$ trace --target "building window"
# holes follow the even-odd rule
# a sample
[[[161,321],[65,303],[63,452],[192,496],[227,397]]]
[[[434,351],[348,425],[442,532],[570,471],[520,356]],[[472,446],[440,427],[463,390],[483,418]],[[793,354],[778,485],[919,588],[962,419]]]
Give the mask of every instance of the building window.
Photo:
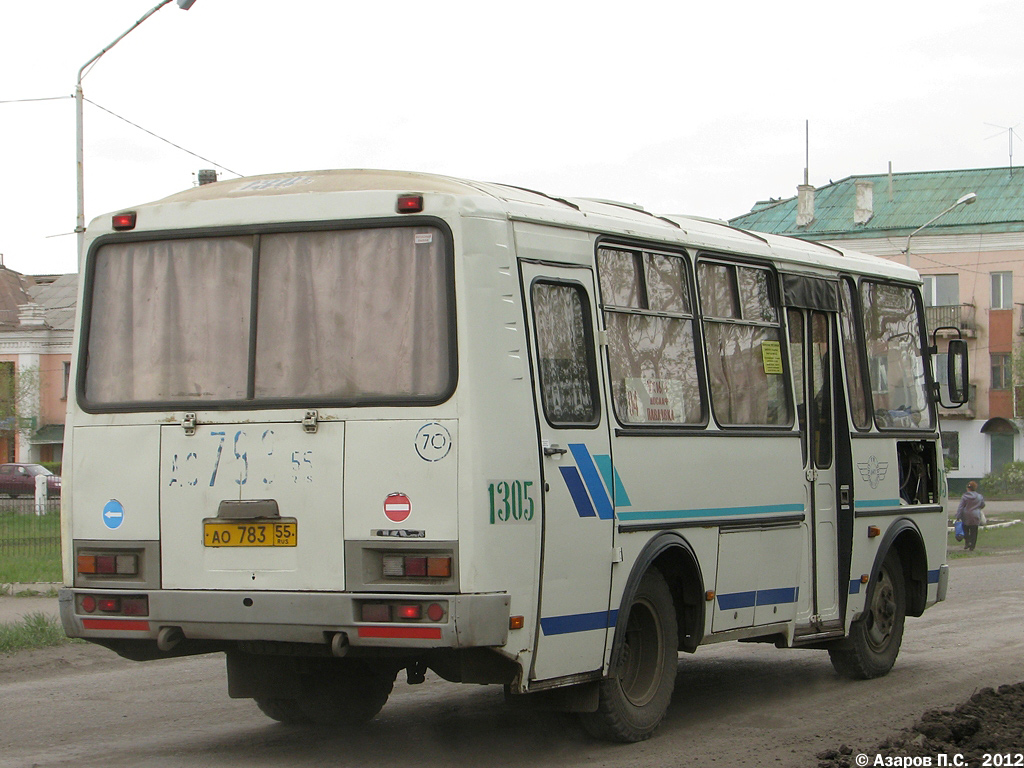
[[[990,388],[993,390],[1005,390],[1010,389],[1012,382],[1011,355],[1006,354],[991,354],[991,381]]]
[[[1012,272],[992,272],[991,277],[992,294],[991,297],[991,309],[1013,309],[1012,284]]]
[[[955,306],[960,304],[959,295],[959,277],[956,273],[949,275],[933,275],[923,276],[924,286],[923,286],[925,306]]]
[[[67,400],[69,391],[71,362],[67,361],[63,361],[63,377],[62,400]]]
[[[941,437],[942,451],[945,462],[946,469],[951,471],[960,469],[959,460],[959,432],[942,432]]]

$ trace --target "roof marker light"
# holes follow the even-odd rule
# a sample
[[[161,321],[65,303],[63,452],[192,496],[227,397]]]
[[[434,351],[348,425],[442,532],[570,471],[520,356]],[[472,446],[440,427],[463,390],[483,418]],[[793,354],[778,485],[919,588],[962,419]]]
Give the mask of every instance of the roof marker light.
[[[401,213],[420,213],[423,209],[423,195],[399,195],[396,206],[396,212]]]
[[[135,228],[137,215],[135,211],[112,215],[112,226],[114,230],[121,231],[131,230]]]

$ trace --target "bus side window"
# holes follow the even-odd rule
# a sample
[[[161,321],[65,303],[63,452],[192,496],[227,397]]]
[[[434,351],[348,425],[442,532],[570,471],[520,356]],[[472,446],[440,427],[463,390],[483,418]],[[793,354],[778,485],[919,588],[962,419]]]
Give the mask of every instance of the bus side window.
[[[597,424],[599,412],[596,390],[596,371],[591,332],[588,327],[589,307],[585,292],[580,285],[565,284],[537,281],[532,288],[532,302],[537,341],[537,353],[541,394],[545,416],[553,426]]]
[[[773,288],[774,278],[767,268],[706,261],[699,261],[697,268],[697,281],[703,320],[711,396],[712,411],[719,426],[788,426],[792,422],[781,355],[782,329]]]
[[[855,427],[860,430],[867,430],[870,425],[867,401],[867,392],[864,382],[861,346],[856,333],[856,320],[859,315],[856,309],[853,292],[849,279],[842,281],[840,291],[841,301],[840,324],[841,328],[851,415]]]

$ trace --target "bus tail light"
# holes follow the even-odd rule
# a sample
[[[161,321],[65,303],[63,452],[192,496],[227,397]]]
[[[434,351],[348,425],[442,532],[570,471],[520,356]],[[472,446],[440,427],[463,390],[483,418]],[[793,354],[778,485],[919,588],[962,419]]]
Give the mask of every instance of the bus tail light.
[[[436,556],[389,554],[384,554],[382,558],[382,575],[389,578],[452,578],[452,558],[448,556]]]
[[[411,604],[407,605],[399,605],[397,609],[397,618],[402,621],[414,621],[419,620],[422,616],[422,607],[418,604]]]
[[[401,213],[420,213],[423,209],[423,195],[402,195],[397,198],[396,212]]]
[[[100,575],[137,576],[139,572],[139,556],[135,554],[97,553],[77,555],[77,573],[85,575]]]
[[[105,594],[101,595],[86,594],[77,596],[76,601],[78,614],[89,614],[100,613],[117,616],[149,616],[148,597],[144,595],[113,595]]]
[[[132,212],[126,212],[113,215],[112,220],[112,228],[118,231],[126,231],[134,229],[136,222],[137,214],[133,210]]]
[[[448,611],[446,602],[375,601],[362,603],[359,612],[359,620],[368,623],[398,623],[421,622],[439,623],[446,620]]]

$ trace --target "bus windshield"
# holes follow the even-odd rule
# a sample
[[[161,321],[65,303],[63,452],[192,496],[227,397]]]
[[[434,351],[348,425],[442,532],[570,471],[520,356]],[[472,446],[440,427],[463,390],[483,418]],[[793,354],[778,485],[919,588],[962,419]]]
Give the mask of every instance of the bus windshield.
[[[428,225],[107,243],[93,257],[82,391],[86,405],[102,408],[212,404],[261,404],[284,400],[349,404],[444,400],[452,389],[454,377],[450,256],[440,229]]]
[[[865,281],[861,285],[864,313],[864,325],[873,403],[877,426],[882,429],[933,429],[934,421],[927,391],[919,313],[912,288]]]

